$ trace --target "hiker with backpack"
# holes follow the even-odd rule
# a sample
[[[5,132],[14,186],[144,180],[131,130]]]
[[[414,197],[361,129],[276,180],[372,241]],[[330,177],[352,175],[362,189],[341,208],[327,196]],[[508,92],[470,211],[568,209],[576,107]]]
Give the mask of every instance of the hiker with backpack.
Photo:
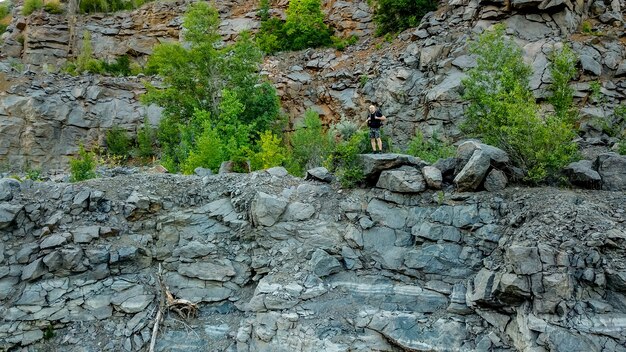
[[[369,135],[373,152],[376,153],[382,153],[382,142],[381,138],[380,129],[382,125],[386,118],[376,106],[373,104],[369,106],[369,112],[367,120],[367,124],[369,128]],[[378,147],[378,150],[375,148]]]

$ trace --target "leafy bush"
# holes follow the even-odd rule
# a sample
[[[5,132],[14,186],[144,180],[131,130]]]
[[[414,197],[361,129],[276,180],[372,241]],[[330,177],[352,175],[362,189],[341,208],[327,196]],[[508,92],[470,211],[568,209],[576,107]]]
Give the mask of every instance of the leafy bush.
[[[4,3],[3,3],[1,4],[0,5],[0,19],[2,19],[6,17],[10,14],[10,9],[8,4]]]
[[[422,19],[428,12],[436,10],[438,5],[439,1],[435,0],[375,0],[374,5],[374,20],[377,25],[376,35],[382,35],[386,33],[398,32],[411,27],[417,27]]]
[[[118,126],[116,126],[106,132],[105,140],[108,154],[113,155],[119,156],[125,158],[129,156],[130,152],[131,143],[131,139],[126,131]]]
[[[435,134],[430,140],[426,140],[420,130],[418,131],[415,136],[410,142],[406,153],[420,158],[426,162],[433,163],[440,159],[443,159],[451,157],[455,155],[455,148],[452,146],[445,143]]]
[[[306,170],[314,167],[321,166],[323,162],[327,158],[331,148],[331,142],[329,136],[324,132],[321,120],[316,112],[312,110],[305,111],[303,122],[296,127],[290,138],[292,159],[288,169],[293,175],[302,176]]]
[[[62,14],[63,12],[63,6],[60,2],[59,0],[46,0],[43,7],[45,11],[51,14]]]
[[[102,68],[103,72],[109,73],[118,76],[128,76],[132,74],[130,65],[131,63],[129,58],[126,54],[122,56],[118,57],[111,63],[106,62],[102,62]]]
[[[133,0],[129,1],[125,0],[81,0],[79,3],[79,10],[83,13],[111,12],[136,9],[149,1],[150,0]]]
[[[155,132],[151,125],[146,117],[142,126],[137,133],[137,153],[139,157],[146,158],[152,157],[154,154]]]
[[[554,50],[550,56],[550,61],[549,68],[553,81],[549,88],[553,95],[548,99],[555,109],[555,113],[559,119],[567,120],[573,123],[577,118],[577,112],[573,104],[573,88],[569,87],[569,82],[573,79],[577,72],[575,65],[577,64],[578,58],[571,48],[566,44],[559,51]]]
[[[262,19],[261,27],[257,36],[257,42],[262,50],[267,53],[273,53],[277,51],[288,50],[298,50],[323,46],[328,46],[333,44],[332,35],[332,31],[324,22],[324,15],[321,9],[321,4],[320,0],[290,0],[286,15],[286,19],[284,22],[276,18],[269,18],[269,3],[262,4],[260,11],[261,21]]]
[[[43,0],[25,0],[23,5],[22,12],[23,16],[27,16],[31,14],[35,11],[40,9],[43,8]]]
[[[338,137],[342,140],[349,140],[354,134],[358,132],[359,128],[355,122],[342,118],[341,121],[331,126],[331,136]]]
[[[514,163],[527,171],[526,181],[539,182],[558,172],[564,166],[576,157],[577,149],[573,140],[576,135],[572,122],[559,116],[548,116],[543,119],[538,116],[538,107],[528,85],[531,72],[531,68],[523,62],[520,48],[511,40],[504,36],[504,26],[498,24],[493,30],[484,32],[478,40],[470,44],[470,51],[478,56],[477,66],[469,71],[467,77],[463,82],[465,89],[464,97],[471,102],[466,111],[467,118],[464,129],[481,137],[485,143],[497,146],[508,152]]]
[[[277,136],[270,131],[266,131],[262,133],[258,142],[258,151],[254,156],[252,160],[252,165],[253,169],[266,169],[271,167],[284,165],[288,158],[288,151],[285,147],[281,138]]]
[[[626,140],[622,140],[618,143],[618,147],[617,150],[620,155],[626,155]]]
[[[343,188],[350,188],[354,187],[363,181],[364,177],[362,165],[357,154],[365,153],[368,149],[369,139],[367,135],[367,131],[359,131],[349,139],[338,143],[328,157],[326,161],[326,167],[336,175]]]
[[[87,152],[82,144],[79,147],[79,156],[70,158],[70,182],[77,182],[89,179],[96,178],[95,170],[96,166],[96,160],[94,152]]]

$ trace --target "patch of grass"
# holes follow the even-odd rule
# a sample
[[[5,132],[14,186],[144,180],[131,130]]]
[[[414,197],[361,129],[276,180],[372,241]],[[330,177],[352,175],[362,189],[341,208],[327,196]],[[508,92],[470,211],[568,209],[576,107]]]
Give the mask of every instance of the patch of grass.
[[[64,10],[63,6],[59,0],[46,0],[43,7],[44,11],[45,11],[51,14],[61,14],[65,11]]]
[[[44,5],[43,0],[25,0],[23,6],[22,11],[22,15],[27,16],[31,14],[35,11],[41,9]]]

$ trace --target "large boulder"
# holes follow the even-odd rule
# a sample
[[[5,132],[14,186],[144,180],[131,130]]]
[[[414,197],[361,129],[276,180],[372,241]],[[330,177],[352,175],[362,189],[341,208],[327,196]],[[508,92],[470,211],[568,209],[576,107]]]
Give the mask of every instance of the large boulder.
[[[441,170],[433,166],[426,166],[422,169],[422,173],[427,184],[429,188],[434,189],[442,189],[443,176]]]
[[[333,178],[333,176],[329,171],[329,170],[324,167],[317,167],[307,171],[306,175],[305,180],[312,180],[324,182],[332,182]]]
[[[330,255],[325,251],[321,249],[317,249],[313,254],[310,262],[314,273],[319,277],[323,277],[341,271],[342,267],[339,261],[334,257]]]
[[[490,162],[496,166],[506,166],[509,162],[509,157],[506,152],[499,148],[472,140],[470,140],[460,144],[457,148],[456,158],[457,162],[456,169],[458,174],[470,160],[476,150],[481,150],[490,158]]]
[[[20,205],[5,203],[0,203],[0,229],[8,228],[16,218],[19,213],[23,207]]]
[[[0,181],[0,201],[9,201],[13,199],[13,194],[20,190],[20,182],[12,178],[2,178]]]
[[[288,202],[284,199],[262,192],[258,192],[252,203],[251,208],[252,219],[255,225],[271,226],[275,224],[286,209]]]
[[[588,160],[580,160],[582,161],[573,162],[566,166],[563,171],[568,178],[571,183],[578,186],[585,188],[596,189],[600,188],[602,183],[602,179],[600,175],[597,171],[593,169],[593,163]]]
[[[505,173],[500,170],[492,169],[487,175],[484,181],[484,188],[490,192],[494,192],[503,190],[506,186],[508,181]]]
[[[595,163],[595,168],[597,169],[598,173],[602,179],[602,189],[612,191],[622,191],[626,190],[626,157],[615,153],[606,153],[598,156]]]
[[[489,169],[491,159],[488,154],[481,149],[478,149],[473,152],[472,156],[460,172],[455,177],[454,181],[459,191],[474,191],[479,187],[486,175]]]
[[[416,157],[402,154],[359,154],[359,159],[362,164],[364,177],[368,182],[375,182],[382,171],[397,168],[404,165],[420,168],[428,164]]]
[[[381,173],[376,185],[377,187],[389,190],[393,192],[406,193],[418,193],[423,191],[427,188],[421,172],[416,168],[408,166],[403,166],[399,168],[391,170],[386,170]]]

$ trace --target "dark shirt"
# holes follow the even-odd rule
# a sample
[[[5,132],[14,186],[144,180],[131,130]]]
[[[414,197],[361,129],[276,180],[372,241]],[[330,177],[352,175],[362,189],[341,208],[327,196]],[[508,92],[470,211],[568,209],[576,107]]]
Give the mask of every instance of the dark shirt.
[[[383,116],[379,109],[374,112],[375,113],[370,113],[368,116],[368,126],[371,128],[380,128],[382,125],[382,121],[378,119],[375,118],[377,117],[381,117]]]

